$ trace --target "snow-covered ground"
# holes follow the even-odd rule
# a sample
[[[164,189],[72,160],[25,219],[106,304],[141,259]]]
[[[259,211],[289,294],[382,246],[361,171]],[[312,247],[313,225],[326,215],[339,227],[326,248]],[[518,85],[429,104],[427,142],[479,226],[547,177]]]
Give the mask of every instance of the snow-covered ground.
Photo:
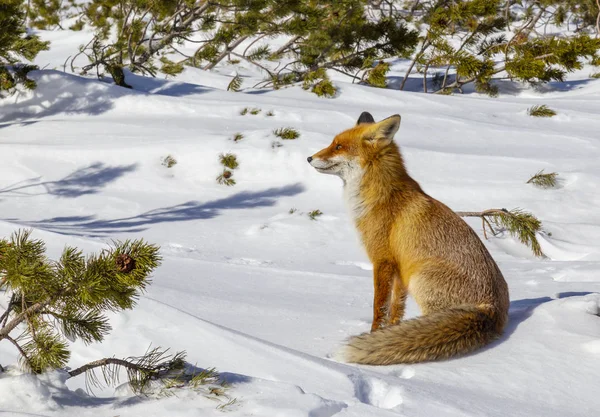
[[[600,80],[584,80],[590,69],[572,75],[568,83],[548,85],[543,91],[512,88],[496,100],[472,94],[447,97],[369,88],[339,81],[340,97],[324,100],[297,87],[275,91],[225,92],[234,70],[223,67],[212,73],[189,69],[175,81],[132,77],[129,90],[62,72],[62,63],[82,41],[68,32],[46,32],[43,37],[53,40],[52,51],[40,54],[37,64],[48,69],[33,73],[39,89],[0,100],[0,237],[26,226],[47,242],[50,255],[56,258],[67,243],[91,252],[103,248],[110,240],[142,237],[161,246],[165,263],[155,272],[152,285],[134,310],[110,317],[114,330],[102,345],[74,343],[71,367],[102,357],[140,355],[151,345],[187,351],[189,361],[203,368],[216,367],[232,385],[227,394],[238,401],[224,409],[231,416],[298,417],[405,416],[591,416],[600,411],[600,294]],[[399,112],[404,119],[397,137],[409,170],[427,192],[457,210],[521,207],[539,216],[547,233],[539,236],[548,259],[533,258],[529,250],[508,236],[485,241],[509,283],[511,298],[510,323],[504,336],[490,347],[458,360],[407,366],[369,367],[337,363],[328,357],[350,336],[370,329],[372,293],[371,268],[343,205],[341,180],[315,172],[305,158],[330,143],[332,135],[352,125],[364,109],[380,119]],[[66,381],[59,372],[39,377],[11,373],[0,375],[0,414],[48,416],[221,416],[216,402],[189,392],[163,399],[137,399],[122,389],[96,390],[97,398],[85,394],[83,378]],[[218,154],[233,151],[240,161],[233,188],[220,185],[214,180],[221,171]],[[557,189],[541,190],[525,183],[539,169],[560,172],[561,185]],[[290,126],[300,130],[301,137],[273,149],[273,129]],[[527,107],[545,103],[559,113],[551,120],[528,117]],[[0,343],[1,365],[15,364],[18,357],[10,344]],[[170,153],[179,163],[169,170],[160,161]],[[244,107],[263,109],[258,115],[239,115]],[[317,208],[325,213],[312,222],[306,214]],[[420,314],[415,304],[409,302],[408,317]],[[480,221],[468,220],[483,239]],[[246,137],[237,143],[230,140],[237,131]],[[403,62],[393,69],[400,76]]]

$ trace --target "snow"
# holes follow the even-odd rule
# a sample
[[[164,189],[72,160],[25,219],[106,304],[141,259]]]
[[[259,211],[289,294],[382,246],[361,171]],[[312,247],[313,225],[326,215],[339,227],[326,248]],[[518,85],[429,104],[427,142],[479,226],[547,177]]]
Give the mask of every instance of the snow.
[[[450,97],[370,88],[337,81],[341,93],[334,99],[321,99],[297,87],[273,91],[249,90],[239,93],[225,91],[233,71],[226,66],[210,73],[188,68],[176,81],[130,76],[134,91],[62,72],[63,61],[83,40],[85,33],[43,32],[42,36],[54,42],[52,51],[41,53],[36,63],[47,69],[33,73],[39,88],[0,101],[0,237],[26,226],[47,243],[50,256],[57,257],[65,245],[76,245],[87,252],[98,251],[113,239],[139,238],[161,245],[164,261],[134,310],[110,316],[113,331],[103,344],[73,343],[72,368],[105,356],[125,357],[144,353],[150,344],[186,351],[190,362],[201,368],[215,367],[232,384],[227,394],[237,402],[224,408],[230,416],[338,417],[381,416],[590,416],[600,409],[597,383],[600,372],[600,140],[600,80],[584,80],[590,69],[572,75],[568,82],[537,91],[507,84],[497,100],[470,93]],[[381,367],[356,366],[336,362],[332,357],[348,337],[370,329],[373,270],[352,226],[339,179],[316,173],[305,158],[329,144],[333,135],[353,124],[362,110],[370,111],[378,120],[399,112],[403,122],[397,137],[410,172],[428,193],[457,210],[521,207],[538,215],[548,233],[538,236],[548,259],[540,259],[508,235],[484,241],[508,280],[511,297],[510,322],[504,336],[487,348],[466,357],[445,362]],[[134,397],[124,387],[95,390],[96,398],[86,393],[83,378],[67,380],[63,371],[38,377],[22,374],[13,366],[0,377],[0,412],[4,415],[83,416],[222,416],[215,402],[191,391],[160,399]],[[221,171],[218,154],[233,151],[239,158],[235,187],[220,186],[214,179]],[[560,172],[561,187],[543,191],[525,183],[539,169]],[[299,130],[302,137],[272,149],[273,129],[289,126]],[[545,103],[559,113],[554,119],[536,119],[526,115],[528,106]],[[0,344],[1,365],[18,363],[11,344]],[[170,153],[179,163],[168,170],[160,161]],[[239,115],[244,107],[263,109],[258,115]],[[419,315],[416,304],[409,300],[407,317]],[[312,222],[306,214],[317,208],[325,213]],[[479,220],[467,220],[483,239]],[[235,144],[231,139],[239,131],[246,137]],[[400,75],[406,63],[398,62],[393,69]],[[247,79],[261,79],[248,70]]]

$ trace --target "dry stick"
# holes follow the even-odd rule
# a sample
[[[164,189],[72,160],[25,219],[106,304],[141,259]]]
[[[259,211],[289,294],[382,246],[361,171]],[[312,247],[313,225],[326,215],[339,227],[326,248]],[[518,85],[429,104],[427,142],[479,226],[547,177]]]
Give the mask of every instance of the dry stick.
[[[155,372],[155,370],[147,367],[140,366],[132,362],[126,360],[114,358],[104,358],[89,363],[73,370],[68,372],[71,378],[79,375],[87,371],[95,368],[104,366],[112,364],[118,365],[124,367],[128,369],[132,369],[149,373]]]

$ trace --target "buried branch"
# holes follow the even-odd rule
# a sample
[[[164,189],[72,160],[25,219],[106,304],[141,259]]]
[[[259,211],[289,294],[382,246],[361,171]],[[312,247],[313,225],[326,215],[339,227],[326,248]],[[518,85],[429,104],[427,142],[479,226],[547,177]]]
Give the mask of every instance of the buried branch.
[[[508,210],[504,209],[490,209],[479,212],[470,212],[466,211],[456,212],[460,217],[477,217],[481,218],[485,238],[488,239],[486,229],[495,236],[505,230],[531,249],[535,256],[541,257],[545,256],[542,251],[538,240],[536,234],[542,230],[542,222],[531,213],[518,209]]]

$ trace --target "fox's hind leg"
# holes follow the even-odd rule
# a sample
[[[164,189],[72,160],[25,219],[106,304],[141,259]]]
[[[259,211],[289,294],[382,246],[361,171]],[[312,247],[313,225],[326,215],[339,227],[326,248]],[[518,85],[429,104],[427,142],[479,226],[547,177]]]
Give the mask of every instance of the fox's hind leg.
[[[396,324],[401,321],[404,315],[407,293],[407,291],[399,275],[397,273],[394,278],[392,291],[391,295],[389,312],[388,325],[392,325]]]
[[[373,320],[371,330],[371,332],[387,324],[391,298],[392,286],[394,278],[397,274],[397,269],[394,263],[389,261],[383,261],[374,263],[374,292],[373,315]]]

